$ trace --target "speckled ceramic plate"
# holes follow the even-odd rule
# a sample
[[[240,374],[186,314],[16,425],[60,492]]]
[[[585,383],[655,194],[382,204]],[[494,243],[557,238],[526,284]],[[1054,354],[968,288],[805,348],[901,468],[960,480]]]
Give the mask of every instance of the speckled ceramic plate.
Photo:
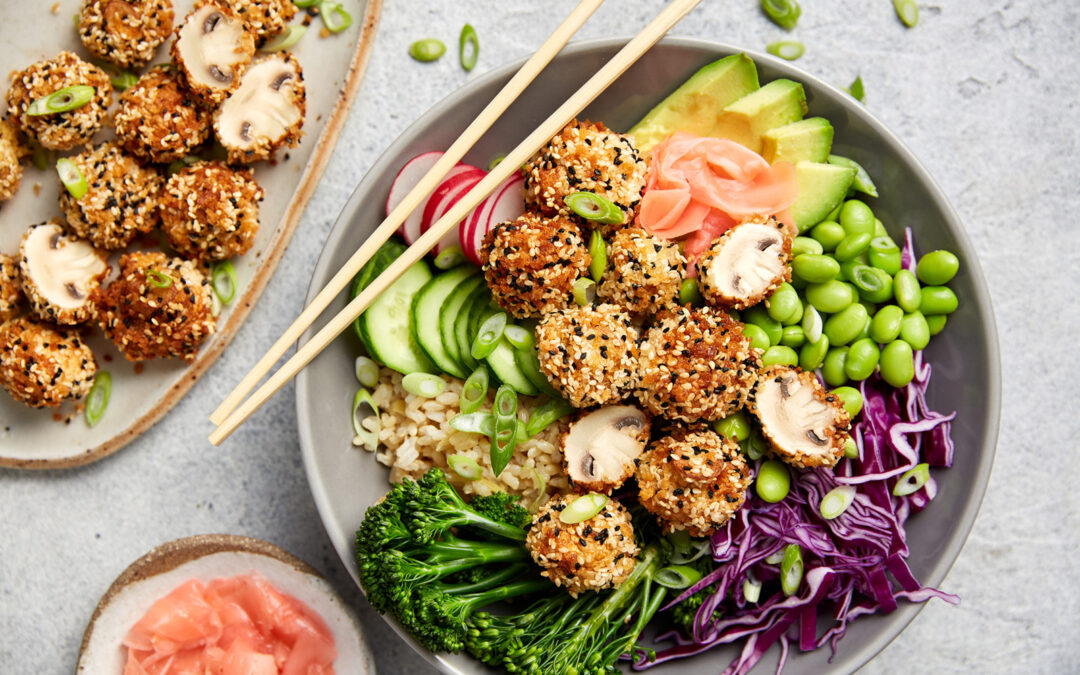
[[[241,284],[234,301],[219,317],[217,331],[201,349],[195,362],[189,365],[178,359],[149,361],[140,367],[124,359],[96,329],[90,342],[100,369],[110,371],[113,381],[111,400],[103,420],[90,429],[71,403],[57,409],[35,410],[19,404],[0,391],[0,466],[37,469],[76,466],[100,459],[122,447],[160,419],[223,352],[265,287],[291,237],[325,167],[363,77],[383,0],[346,0],[345,5],[355,22],[341,34],[320,37],[321,20],[316,17],[306,35],[292,50],[302,65],[307,87],[307,113],[300,145],[279,154],[277,164],[255,164],[255,177],[267,195],[260,205],[260,229],[250,252],[233,260]],[[73,27],[73,16],[79,12],[80,0],[29,3],[0,22],[0,73],[7,74],[68,49],[88,58]],[[27,164],[20,190],[11,201],[0,205],[0,252],[16,254],[21,236],[29,225],[60,215],[57,196],[59,182],[54,170],[40,171]],[[175,0],[177,22],[190,10],[194,0]],[[158,61],[168,60],[167,43],[158,49]],[[111,134],[104,130],[95,141],[105,139]],[[6,100],[6,78],[0,94]],[[300,22],[302,11],[293,20]]]
[[[997,439],[1001,393],[998,344],[989,297],[973,247],[944,195],[907,148],[862,106],[845,93],[778,59],[750,51],[763,82],[784,76],[804,83],[811,113],[829,118],[835,129],[834,150],[865,165],[883,193],[871,206],[895,236],[910,225],[922,250],[949,248],[961,258],[961,272],[950,284],[962,301],[946,330],[932,341],[925,355],[935,369],[927,400],[933,409],[958,411],[952,430],[957,449],[954,468],[934,474],[941,490],[929,509],[908,521],[909,563],[916,577],[930,586],[939,584],[957,557],[976,516],[990,473]],[[350,405],[357,388],[352,366],[359,344],[347,333],[320,354],[298,377],[296,388],[300,438],[309,482],[322,519],[340,557],[356,579],[356,566],[352,551],[354,532],[367,508],[388,490],[388,473],[370,454],[351,447]],[[353,193],[331,233],[313,275],[308,302],[380,222],[386,195],[397,168],[419,152],[446,149],[521,64],[512,64],[462,88],[432,108],[390,146]],[[657,45],[578,117],[604,121],[612,129],[625,130],[701,66],[740,49],[697,40],[668,38]],[[575,44],[564,50],[464,160],[484,167],[492,156],[512,148],[620,48],[624,40],[603,40]],[[785,675],[853,671],[871,659],[911,621],[923,605],[905,603],[893,614],[863,617],[851,625],[830,664],[828,648],[805,654],[793,649]],[[689,659],[671,662],[648,672],[711,675],[722,671],[735,655],[730,645]],[[434,655],[419,647],[390,619],[395,629],[435,666],[449,673],[482,673],[488,669],[466,656]],[[772,672],[779,649],[775,647],[754,672]],[[345,307],[341,297],[325,317]]]

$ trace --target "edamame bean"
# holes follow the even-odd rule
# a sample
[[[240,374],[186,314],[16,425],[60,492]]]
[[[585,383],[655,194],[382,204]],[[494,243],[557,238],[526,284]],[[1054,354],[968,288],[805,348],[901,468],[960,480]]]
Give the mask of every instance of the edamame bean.
[[[908,343],[902,340],[895,340],[885,345],[880,356],[880,372],[883,379],[890,385],[897,388],[905,386],[914,379],[914,365],[912,348]]]
[[[863,406],[863,399],[861,394],[858,389],[848,386],[842,386],[833,389],[830,393],[840,399],[841,402],[852,420],[858,415]]]
[[[839,223],[848,235],[863,234],[874,235],[875,217],[870,207],[860,200],[852,199],[844,202],[839,217]]]
[[[900,338],[906,342],[915,350],[920,350],[925,348],[929,342],[930,338],[930,330],[925,317],[921,312],[917,311],[905,315],[901,323]]]
[[[791,265],[794,274],[810,283],[823,283],[836,278],[841,270],[840,264],[832,257],[820,254],[802,254],[793,259]]]
[[[829,350],[829,342],[827,336],[821,335],[819,339],[815,342],[808,342],[803,345],[799,353],[799,366],[805,371],[810,371],[815,370],[822,365]]]
[[[782,462],[775,460],[768,460],[762,463],[755,481],[755,489],[759,497],[766,502],[775,503],[784,499],[790,491],[791,478],[788,469]]]
[[[820,284],[812,284],[806,288],[805,296],[808,302],[819,311],[825,313],[837,313],[850,305],[857,300],[857,292],[853,286],[837,280],[833,280]]]
[[[869,338],[870,321],[869,320],[865,322],[862,330],[856,336],[852,342],[866,338]],[[874,312],[868,310],[869,315],[872,316]]]
[[[779,344],[782,336],[782,327],[779,321],[772,318],[768,313],[763,305],[759,304],[747,309],[743,313],[743,319],[744,323],[756,325],[764,331],[768,337],[770,344]]]
[[[880,351],[876,343],[871,338],[864,338],[854,342],[851,346],[845,360],[845,373],[850,380],[861,381],[869,377],[877,367],[880,356]]]
[[[760,327],[754,324],[745,324],[743,330],[744,334],[750,341],[752,347],[757,349],[766,350],[771,346],[771,342],[767,333]]]
[[[872,237],[870,233],[864,232],[855,234],[849,234],[835,247],[834,256],[838,261],[842,262],[854,259],[867,251]]]
[[[894,278],[893,291],[898,305],[906,312],[912,312],[920,308],[921,298],[921,290],[915,274],[906,269],[902,269],[895,274]]]
[[[779,345],[775,345],[768,348],[762,356],[762,366],[767,367],[773,365],[786,365],[793,366],[798,364],[798,354],[790,347]]]
[[[793,258],[797,257],[804,254],[821,255],[824,251],[822,244],[815,239],[808,236],[798,236],[794,238],[791,250],[791,254]]]
[[[799,325],[790,325],[784,327],[781,340],[781,344],[788,347],[797,348],[801,346],[806,340],[803,328]]]
[[[722,436],[733,439],[739,442],[746,440],[750,435],[751,429],[750,424],[744,413],[740,410],[732,414],[713,423],[713,429]]]
[[[828,352],[821,366],[823,376],[827,384],[834,387],[842,385],[847,382],[847,378],[845,370],[845,365],[848,351],[848,347],[833,347]]]
[[[898,338],[900,334],[904,311],[895,305],[887,305],[881,307],[870,322],[870,337],[880,344],[886,344]]]
[[[890,276],[894,275],[902,268],[902,252],[895,242],[887,236],[878,236],[872,239],[867,253],[871,265],[886,272]]]
[[[799,314],[795,321],[801,320],[802,304],[797,291],[787,282],[781,284],[765,302],[768,315],[773,319],[782,323],[790,323],[793,316]]]
[[[920,281],[929,286],[939,286],[948,283],[957,274],[959,267],[959,261],[956,255],[946,250],[937,250],[925,254],[918,262],[916,272]]]
[[[858,459],[859,455],[858,446],[850,435],[845,438],[845,443],[843,451],[844,456],[850,459]]]
[[[821,244],[824,251],[833,251],[846,235],[846,233],[840,224],[830,220],[826,220],[814,227],[810,232],[810,236]]]
[[[947,321],[947,315],[933,315],[931,316],[927,316],[926,319],[931,336],[935,336],[943,330]]]
[[[946,286],[929,286],[922,289],[920,302],[917,308],[926,316],[937,315],[949,315],[958,308],[958,300],[954,292]]]
[[[828,336],[830,343],[837,346],[847,344],[855,339],[869,321],[869,315],[865,307],[856,303],[850,305],[841,311],[829,317],[824,324],[824,333]]]

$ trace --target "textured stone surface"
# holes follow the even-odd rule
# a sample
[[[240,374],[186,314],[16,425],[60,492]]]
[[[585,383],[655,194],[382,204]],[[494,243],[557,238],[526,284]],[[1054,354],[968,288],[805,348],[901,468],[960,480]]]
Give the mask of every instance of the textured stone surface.
[[[1004,372],[1004,412],[996,469],[972,536],[942,587],[964,597],[959,609],[934,602],[864,672],[1080,672],[1075,618],[1080,615],[1080,490],[1080,422],[1076,416],[1078,388],[1063,355],[1080,327],[1080,231],[1075,224],[1080,106],[1080,5],[1070,1],[960,0],[921,5],[922,21],[911,31],[897,21],[888,0],[805,0],[803,17],[792,36],[808,46],[798,66],[841,86],[862,74],[869,108],[900,136],[938,180],[965,223],[980,256],[996,307]],[[299,456],[291,386],[287,388],[219,450],[207,445],[208,413],[299,312],[312,266],[333,220],[353,187],[385,146],[425,109],[468,80],[537,46],[573,2],[446,0],[423,4],[414,0],[387,3],[366,81],[331,164],[272,283],[227,353],[165,420],[118,455],[83,469],[53,473],[0,472],[0,672],[70,673],[83,628],[100,594],[127,563],[162,541],[195,533],[231,531],[271,540],[313,563],[358,607],[384,674],[426,673],[425,665],[366,608],[326,540],[306,485]],[[708,0],[674,32],[759,48],[787,35],[760,16],[756,0]],[[433,35],[455,48],[458,28],[467,21],[475,25],[481,40],[480,64],[470,76],[460,70],[454,54],[427,66],[405,55],[409,42]],[[581,33],[588,37],[632,34],[659,10],[661,0],[611,0]]]

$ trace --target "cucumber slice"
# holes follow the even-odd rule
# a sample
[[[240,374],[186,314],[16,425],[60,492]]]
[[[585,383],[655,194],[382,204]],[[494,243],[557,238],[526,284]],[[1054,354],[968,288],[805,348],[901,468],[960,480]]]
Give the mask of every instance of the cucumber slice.
[[[536,347],[525,350],[515,349],[515,355],[516,361],[519,368],[526,377],[537,389],[553,398],[562,398],[562,395],[555,390],[541,370],[540,367]]]
[[[372,280],[376,278],[398,257],[408,249],[406,245],[392,238],[386,241],[363,267],[354,279],[350,291],[350,300],[356,297]],[[354,321],[353,328],[369,353],[365,339],[361,333],[360,316]]]
[[[515,354],[516,351],[504,337],[499,340],[494,351],[485,359],[495,376],[504,384],[508,385],[519,394],[529,396],[537,395],[541,392],[529,379],[518,365]]]
[[[420,289],[433,277],[427,264],[421,260],[407,269],[357,320],[358,333],[370,355],[384,365],[404,374],[416,372],[437,372],[434,365],[413,337],[410,317],[413,300]]]
[[[467,376],[464,366],[451,358],[443,342],[440,324],[440,312],[455,289],[465,281],[476,275],[479,271],[477,267],[463,265],[432,277],[413,297],[411,308],[411,326],[416,341],[428,356],[443,372],[462,379]]]
[[[445,349],[450,358],[461,366],[465,372],[472,372],[476,366],[468,363],[461,351],[455,335],[455,325],[459,315],[463,313],[467,314],[469,309],[466,303],[469,297],[484,280],[482,276],[476,275],[466,279],[455,288],[439,311],[439,325],[442,342]]]
[[[490,293],[486,285],[482,283],[469,295],[465,303],[454,320],[454,335],[462,361],[470,372],[474,370],[481,364],[471,356],[471,317],[473,312],[482,307],[486,307],[490,301]]]

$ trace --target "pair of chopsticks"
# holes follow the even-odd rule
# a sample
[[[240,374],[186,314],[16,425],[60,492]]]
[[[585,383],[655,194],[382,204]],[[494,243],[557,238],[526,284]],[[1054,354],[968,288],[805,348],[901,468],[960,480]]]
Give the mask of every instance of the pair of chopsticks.
[[[439,241],[500,184],[509,177],[636,61],[679,21],[699,4],[701,0],[673,0],[639,33],[524,140],[382,273],[307,342],[248,398],[244,399],[288,349],[347,285],[378,249],[437,186],[442,179],[565,45],[604,0],[583,0],[513,77],[419,182],[336,274],[213,413],[209,418],[218,426],[209,437],[211,443],[217,446],[324,349],[361,314],[407,269],[425,256]]]

